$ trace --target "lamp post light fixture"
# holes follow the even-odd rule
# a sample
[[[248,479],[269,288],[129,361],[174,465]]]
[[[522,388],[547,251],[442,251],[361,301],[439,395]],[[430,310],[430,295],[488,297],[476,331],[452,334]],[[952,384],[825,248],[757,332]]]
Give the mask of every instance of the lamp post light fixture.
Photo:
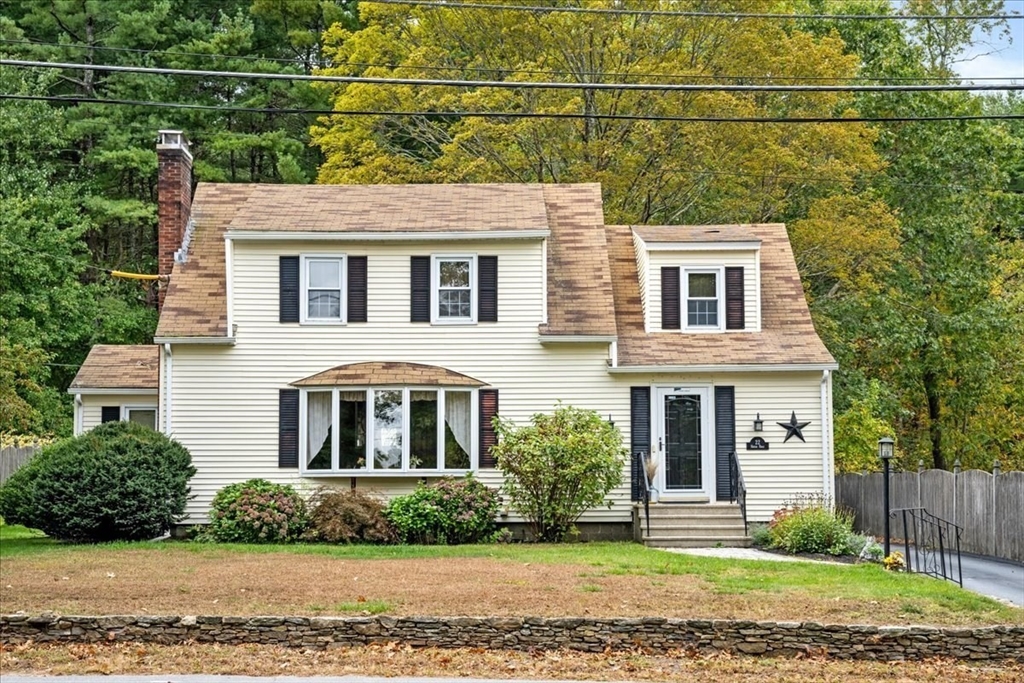
[[[894,440],[889,437],[884,437],[878,440],[878,454],[883,463],[884,470],[883,479],[884,528],[884,556],[889,558],[890,552],[890,462],[894,455]]]
[[[763,432],[763,421],[760,417],[759,411],[754,421],[754,425],[753,428],[755,432]]]

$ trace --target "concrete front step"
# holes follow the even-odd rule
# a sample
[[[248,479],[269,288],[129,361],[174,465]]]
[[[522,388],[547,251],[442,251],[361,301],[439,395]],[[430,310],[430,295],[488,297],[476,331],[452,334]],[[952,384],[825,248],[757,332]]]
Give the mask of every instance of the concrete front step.
[[[741,516],[741,511],[738,505],[726,504],[672,504],[657,503],[648,505],[651,517],[660,516],[688,516],[692,515],[715,516]],[[641,505],[640,510],[642,515],[643,509]]]
[[[751,547],[751,539],[745,536],[735,537],[705,536],[688,537],[668,536],[659,536],[651,538],[644,537],[644,546],[655,548],[698,548],[721,547]]]
[[[687,526],[683,525],[661,526],[657,527],[652,524],[649,535],[645,526],[643,530],[644,537],[709,537],[713,536],[733,538],[738,537],[746,537],[746,533],[742,525],[736,526]]]

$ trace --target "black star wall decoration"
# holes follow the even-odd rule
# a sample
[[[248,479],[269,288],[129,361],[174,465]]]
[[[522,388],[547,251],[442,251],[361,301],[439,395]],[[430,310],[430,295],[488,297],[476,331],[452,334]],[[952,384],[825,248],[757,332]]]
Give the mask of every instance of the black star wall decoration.
[[[807,442],[806,441],[801,431],[811,423],[809,422],[798,422],[795,411],[793,411],[789,422],[777,422],[777,424],[787,430],[787,434],[784,440],[784,443],[788,441],[791,437],[796,436],[803,442]]]

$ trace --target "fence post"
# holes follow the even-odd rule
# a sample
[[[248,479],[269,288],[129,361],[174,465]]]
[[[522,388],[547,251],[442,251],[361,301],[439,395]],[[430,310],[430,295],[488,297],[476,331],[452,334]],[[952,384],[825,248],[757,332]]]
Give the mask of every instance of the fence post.
[[[917,473],[917,508],[923,508],[922,499],[922,475],[924,467],[924,463],[923,459],[919,459]]]
[[[998,534],[997,530],[998,526],[999,518],[996,507],[997,499],[997,488],[996,483],[1001,471],[1000,463],[998,457],[994,461],[992,469],[992,518],[991,522],[992,536],[992,556],[998,557],[999,550],[997,546],[998,540]]]
[[[953,523],[958,525],[958,483],[961,472],[961,462],[959,458],[957,458],[954,463],[953,473],[954,477],[953,482]]]

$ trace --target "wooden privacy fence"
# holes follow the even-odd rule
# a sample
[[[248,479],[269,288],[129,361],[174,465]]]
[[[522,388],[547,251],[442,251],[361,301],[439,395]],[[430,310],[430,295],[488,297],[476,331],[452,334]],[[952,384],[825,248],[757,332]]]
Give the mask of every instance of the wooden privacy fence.
[[[0,449],[0,485],[4,482],[16,471],[33,457],[42,447],[38,445],[28,445],[19,447],[10,446]]]
[[[919,470],[915,472],[893,472],[890,481],[890,509],[922,507],[932,514],[961,526],[963,530],[961,551],[1024,562],[1024,472],[1017,471],[1001,473],[997,466],[992,473],[979,470]],[[883,473],[862,474],[849,473],[836,476],[836,504],[854,511],[856,516],[855,527],[858,532],[881,536],[884,532]]]

